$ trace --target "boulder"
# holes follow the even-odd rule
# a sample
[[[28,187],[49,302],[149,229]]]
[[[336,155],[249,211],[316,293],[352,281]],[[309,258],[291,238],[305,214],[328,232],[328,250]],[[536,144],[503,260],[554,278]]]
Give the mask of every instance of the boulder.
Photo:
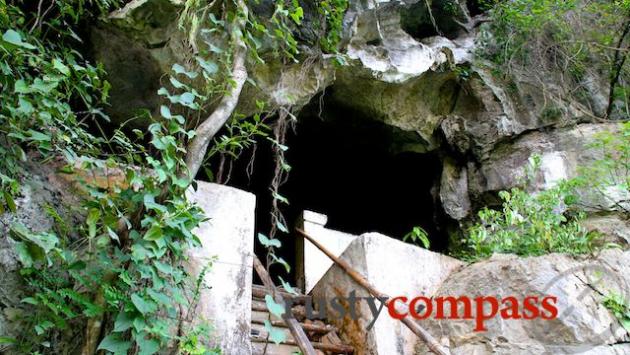
[[[614,243],[624,248],[630,247],[630,221],[628,220],[628,216],[617,214],[607,214],[605,215],[597,215],[591,216],[582,222],[582,224],[587,230],[599,233],[603,238],[602,243]]]
[[[503,319],[498,316],[487,320],[484,324],[488,331],[475,331],[475,320],[449,319],[437,320],[431,317],[422,323],[434,337],[441,339],[442,343],[448,345],[453,354],[530,354],[535,353],[568,354],[582,353],[595,354],[613,354],[627,350],[627,343],[630,339],[628,332],[603,304],[604,297],[614,292],[630,300],[630,251],[608,249],[595,257],[573,257],[561,254],[553,254],[536,257],[519,258],[511,255],[495,255],[491,259],[475,263],[451,274],[441,285],[432,297],[465,295],[470,297],[489,296],[500,298],[513,296],[520,300],[528,296],[541,296],[549,295],[557,297],[558,317],[551,320],[537,319]],[[416,354],[425,354],[427,350],[421,343],[416,350]],[[463,303],[458,303],[458,313],[462,314],[464,307]]]
[[[376,289],[393,297],[401,295],[409,296],[432,295],[438,290],[442,282],[453,272],[463,266],[462,262],[444,255],[432,252],[377,233],[366,233],[353,240],[340,257],[347,262],[359,273],[365,277]],[[374,316],[367,301],[359,301],[356,306],[357,315],[356,319],[347,314],[342,318],[328,317],[328,321],[341,330],[343,340],[353,346],[357,354],[380,354],[387,355],[412,353],[419,339],[400,322],[389,317],[385,307],[373,325]],[[338,266],[334,265],[326,273],[313,289],[314,298],[327,298],[327,314],[336,314],[329,301],[336,297],[347,298],[353,291],[357,297],[371,296]],[[375,306],[380,307],[378,300]],[[348,309],[348,303],[343,306]]]

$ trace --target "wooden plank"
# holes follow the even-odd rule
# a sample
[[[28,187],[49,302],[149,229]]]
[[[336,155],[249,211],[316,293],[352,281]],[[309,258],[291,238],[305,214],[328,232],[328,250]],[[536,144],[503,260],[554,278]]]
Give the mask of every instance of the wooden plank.
[[[288,298],[292,300],[293,304],[303,304],[306,296],[302,295],[295,295],[285,291],[286,290],[277,287],[277,291],[284,299]],[[268,290],[264,286],[258,285],[252,285],[252,297],[262,299],[268,294]]]
[[[296,341],[296,344],[300,349],[303,355],[316,355],[315,349],[313,347],[303,329],[299,325],[298,321],[294,318],[292,314],[285,314],[285,321]],[[267,271],[260,261],[257,256],[254,255],[254,268],[267,288],[273,296],[276,303],[285,304],[280,294],[276,292],[274,283]]]
[[[332,352],[336,354],[354,354],[354,348],[350,346],[341,344],[326,344],[318,342],[313,342],[312,345],[313,348],[319,350]],[[256,337],[252,337],[252,343],[265,343],[266,341],[265,339],[261,339]],[[298,345],[294,342],[290,341],[286,341],[280,344],[287,345]],[[316,355],[315,351],[313,355]]]
[[[336,331],[336,328],[334,326],[325,324],[321,325],[310,323],[299,323],[300,326],[304,331],[315,334],[326,334],[333,331]],[[288,328],[287,324],[282,320],[271,320],[271,324],[275,327],[279,327]],[[264,320],[268,320],[268,318],[260,319],[254,319],[252,316],[252,324],[264,324]]]

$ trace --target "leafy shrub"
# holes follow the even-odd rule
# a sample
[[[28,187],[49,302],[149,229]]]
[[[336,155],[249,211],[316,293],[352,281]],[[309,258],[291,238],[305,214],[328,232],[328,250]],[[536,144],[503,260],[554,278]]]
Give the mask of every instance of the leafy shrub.
[[[589,98],[593,95],[588,83],[593,78],[609,79],[608,88],[597,89],[601,91],[611,91],[608,107],[593,108],[593,114],[609,118],[613,109],[622,117],[627,114],[628,96],[625,88],[630,71],[626,52],[622,44],[626,42],[630,23],[630,6],[628,1],[570,0],[513,0],[509,1],[486,1],[492,21],[488,24],[484,42],[478,52],[479,57],[492,62],[500,78],[508,81],[515,73],[550,89],[544,92],[547,102],[559,103],[567,99],[579,100],[589,107]],[[533,73],[530,68],[538,68]]]
[[[595,235],[587,232],[580,224],[585,215],[579,212],[570,212],[566,210],[574,205],[575,198],[573,186],[569,183],[561,183],[556,187],[533,194],[519,188],[515,188],[510,191],[501,191],[499,195],[503,202],[501,210],[495,210],[484,208],[478,214],[480,221],[470,228],[468,240],[469,253],[464,256],[468,259],[476,259],[488,257],[494,253],[512,253],[523,256],[536,255],[558,252],[573,254],[587,253],[592,250]]]
[[[428,237],[428,233],[422,228],[418,226],[412,228],[412,230],[403,237],[403,242],[409,240],[413,243],[423,246],[426,250],[430,248],[430,241]]]
[[[615,293],[610,293],[604,298],[603,304],[618,320],[625,329],[630,332],[630,304],[622,295]]]
[[[612,207],[623,212],[630,213],[630,205],[618,203],[619,197],[630,197],[630,121],[621,124],[618,132],[605,131],[597,134],[594,141],[589,147],[594,153],[599,154],[599,159],[592,163],[580,169],[580,176],[575,180],[584,191],[582,200],[598,201],[601,205],[596,206],[590,205],[586,202],[581,203],[587,207],[595,209],[608,209]]]
[[[500,191],[499,196],[503,202],[500,210],[485,208],[478,212],[479,222],[470,227],[468,237],[465,242],[468,250],[460,252],[460,256],[473,260],[490,256],[493,253],[514,253],[520,255],[538,255],[555,252],[574,254],[587,253],[593,250],[597,235],[586,231],[579,223],[586,217],[585,208],[606,210],[612,207],[628,213],[628,206],[617,201],[620,196],[630,196],[630,122],[625,122],[615,131],[605,131],[596,135],[593,143],[589,144],[588,149],[598,154],[598,159],[580,169],[576,178],[559,182],[555,187],[533,194],[522,188],[515,188],[509,191]],[[533,179],[540,164],[540,157],[535,156],[531,159],[527,179]],[[606,205],[593,206],[586,201],[603,201]]]

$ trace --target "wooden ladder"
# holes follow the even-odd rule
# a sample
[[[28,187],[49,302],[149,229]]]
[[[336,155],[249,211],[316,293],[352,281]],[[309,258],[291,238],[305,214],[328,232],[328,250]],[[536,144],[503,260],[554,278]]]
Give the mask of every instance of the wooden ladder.
[[[300,350],[292,335],[283,319],[275,317],[268,312],[264,298],[268,291],[263,285],[252,285],[252,313],[251,336],[253,355],[289,355],[300,354]],[[353,347],[343,343],[337,334],[337,328],[320,320],[313,321],[306,319],[304,307],[304,295],[293,295],[281,289],[277,289],[284,299],[291,299],[293,303],[293,313],[318,355],[327,355],[350,354],[354,353]],[[286,340],[280,344],[276,344],[268,339],[268,335],[264,326],[265,320],[269,320],[274,327],[282,330],[285,334]]]

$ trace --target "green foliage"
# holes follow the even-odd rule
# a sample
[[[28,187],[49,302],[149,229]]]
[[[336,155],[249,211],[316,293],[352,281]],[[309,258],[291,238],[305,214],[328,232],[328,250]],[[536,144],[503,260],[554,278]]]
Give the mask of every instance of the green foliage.
[[[428,233],[422,228],[418,226],[416,226],[407,234],[403,237],[403,241],[411,240],[415,244],[420,244],[426,249],[430,249],[430,241],[428,237]]]
[[[212,328],[206,325],[202,325],[193,329],[185,334],[184,338],[181,340],[179,350],[181,355],[220,355],[221,353],[220,349],[217,347],[211,349],[204,345],[203,339],[204,339],[212,332]]]
[[[112,353],[125,353],[133,347],[143,354],[151,354],[175,340],[181,341],[183,353],[213,353],[197,343],[203,338],[201,332],[192,328],[185,339],[171,333],[175,327],[180,305],[189,306],[183,292],[189,279],[181,265],[187,248],[198,245],[199,241],[191,232],[203,219],[201,211],[186,200],[184,192],[191,182],[184,177],[184,145],[195,133],[184,129],[184,116],[170,112],[172,107],[162,106],[160,119],[149,127],[151,150],[146,150],[133,143],[118,130],[111,139],[93,136],[84,125],[88,120],[97,125],[96,118],[108,120],[97,107],[107,98],[108,85],[101,68],[87,63],[78,52],[66,45],[65,39],[71,42],[79,39],[67,23],[76,23],[85,15],[82,2],[58,2],[54,3],[54,17],[30,21],[20,8],[2,3],[0,54],[0,94],[3,103],[0,113],[0,159],[2,167],[0,177],[3,188],[2,210],[16,211],[14,196],[19,193],[18,179],[21,173],[21,162],[26,160],[26,150],[34,151],[43,158],[61,155],[69,165],[64,170],[70,173],[79,162],[82,168],[94,171],[120,170],[124,172],[125,180],[105,189],[92,182],[82,182],[87,195],[81,204],[87,220],[84,226],[67,226],[53,208],[47,211],[58,224],[54,231],[34,233],[19,225],[13,225],[11,232],[20,261],[28,295],[22,302],[29,307],[22,320],[29,327],[11,346],[22,352],[48,352],[61,333],[81,340],[85,322],[91,319],[111,319],[111,332],[100,341],[99,348]],[[187,81],[199,75],[174,65],[171,82],[180,92],[174,95],[163,89],[159,91],[170,103],[186,109],[197,110],[205,97],[193,90]],[[201,62],[204,76],[217,70],[210,63]],[[103,146],[118,154],[104,160]],[[46,33],[55,32],[55,41],[48,40]],[[97,6],[108,6],[104,1]]]
[[[603,305],[617,318],[620,323],[626,330],[626,331],[630,332],[630,304],[621,294],[613,293],[609,293],[603,301]]]
[[[320,36],[320,45],[323,50],[328,53],[337,53],[339,48],[340,42],[342,37],[343,23],[344,15],[349,5],[348,0],[323,0],[317,2],[318,11],[323,18],[321,21],[324,34]]]
[[[595,136],[595,140],[589,147],[589,149],[599,155],[600,158],[591,164],[580,169],[580,175],[576,181],[585,190],[583,199],[587,199],[595,201],[602,201],[603,206],[587,206],[593,208],[604,209],[611,205],[621,211],[630,213],[629,206],[618,204],[616,196],[630,195],[630,122],[626,122],[621,124],[618,132],[603,131]]]
[[[199,239],[190,232],[204,219],[200,209],[186,200],[185,191],[191,182],[181,172],[186,168],[183,160],[184,144],[195,132],[185,130],[183,117],[172,114],[168,105],[161,108],[162,118],[149,126],[153,154],[142,151],[143,163],[136,166],[121,164],[112,158],[105,161],[84,157],[82,169],[96,171],[116,168],[124,171],[125,180],[106,190],[89,182],[83,182],[88,195],[83,204],[86,215],[86,225],[78,230],[80,242],[47,233],[33,235],[21,228],[14,228],[14,233],[19,241],[20,258],[24,266],[22,272],[30,287],[32,296],[24,300],[35,307],[32,319],[36,336],[28,335],[22,342],[48,343],[49,329],[65,330],[70,323],[109,314],[114,320],[112,330],[100,343],[99,349],[118,354],[135,347],[143,354],[153,354],[175,340],[185,347],[182,351],[192,354],[213,352],[198,343],[201,338],[200,330],[192,329],[184,339],[171,332],[176,329],[180,306],[190,307],[183,291],[191,288],[189,276],[182,266],[186,249],[199,245]],[[174,104],[189,108],[194,107],[195,97],[190,100],[169,100]],[[189,74],[174,68],[175,76],[181,80]],[[164,89],[166,95],[183,97],[188,91],[175,96]],[[140,146],[127,154],[137,156]],[[198,281],[195,290],[198,295],[200,285]]]
[[[570,211],[575,201],[574,188],[570,183],[561,183],[556,187],[533,194],[527,191],[517,188],[507,191],[501,191],[499,195],[503,202],[501,210],[495,210],[484,208],[478,214],[480,222],[474,225],[469,231],[468,243],[469,251],[468,255],[462,255],[467,259],[475,259],[488,257],[495,253],[512,253],[523,256],[538,255],[556,252],[575,254],[586,253],[592,250],[594,235],[587,232],[579,223],[584,217],[583,213]]]
[[[540,255],[556,252],[578,254],[590,252],[594,247],[593,243],[597,236],[585,230],[579,223],[586,217],[576,205],[578,198],[576,189],[579,184],[574,180],[560,182],[554,187],[535,193],[517,187],[510,190],[499,192],[499,196],[503,202],[500,210],[484,208],[478,212],[479,221],[469,229],[464,250],[456,254],[465,260],[476,260],[488,257],[495,253],[512,253],[523,256]],[[526,172],[525,186],[535,180],[541,164],[541,156],[535,155],[530,158],[530,164]]]
[[[70,27],[60,25],[80,15],[63,1],[55,2],[59,12],[55,17],[46,21],[46,28],[55,31],[62,40],[50,41],[43,37],[36,28],[38,23],[30,24],[29,19],[18,7],[6,4],[2,0],[0,8],[5,16],[0,16],[0,32],[2,36],[0,43],[0,99],[2,103],[0,110],[0,182],[4,192],[0,199],[0,211],[16,209],[13,198],[19,191],[18,177],[20,173],[20,164],[27,159],[25,148],[36,151],[42,156],[59,154],[69,158],[88,151],[93,151],[99,140],[86,131],[83,121],[98,118],[107,119],[97,107],[107,98],[109,85],[103,78],[103,70],[86,62],[79,53],[63,46],[63,40],[76,36]],[[26,30],[27,24],[32,26],[30,30]]]
[[[489,14],[492,20],[486,28],[485,39],[478,52],[478,56],[493,63],[496,75],[508,82],[513,74],[526,75],[544,85],[562,86],[563,90],[562,97],[558,97],[559,93],[544,93],[549,102],[571,99],[580,101],[588,106],[588,100],[592,95],[585,86],[584,82],[592,77],[612,77],[620,65],[620,80],[612,86],[616,101],[623,104],[614,105],[622,116],[628,113],[628,94],[625,88],[629,73],[630,65],[618,59],[618,54],[626,56],[623,44],[624,31],[630,11],[627,1],[571,0],[515,0],[513,1],[486,1],[485,7],[490,8]],[[531,68],[537,68],[536,72],[531,72]],[[619,46],[622,52],[617,53]]]

